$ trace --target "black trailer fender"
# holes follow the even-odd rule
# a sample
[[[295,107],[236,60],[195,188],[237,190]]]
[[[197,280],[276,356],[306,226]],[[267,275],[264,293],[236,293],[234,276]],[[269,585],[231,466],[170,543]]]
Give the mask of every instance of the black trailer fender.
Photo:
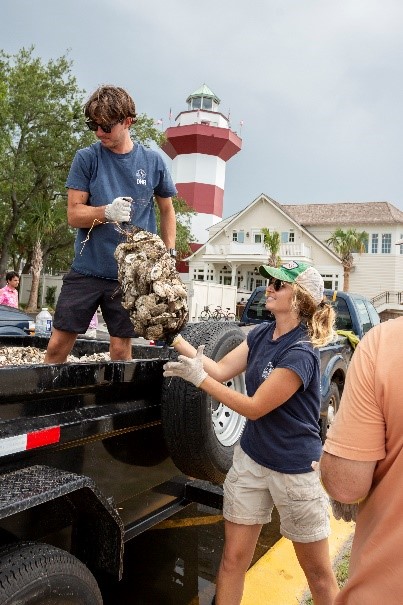
[[[120,517],[112,505],[98,489],[95,484],[89,477],[60,470],[52,467],[35,465],[0,476],[0,520],[4,520],[25,511],[32,513],[29,535],[17,536],[17,539],[36,540],[44,535],[71,525],[72,529],[71,546],[72,553],[96,575],[110,575],[117,579],[121,579],[123,560],[123,545],[124,527]]]
[[[234,447],[239,440],[246,422],[245,418],[234,412],[190,383],[176,377],[164,379],[162,391],[162,422],[165,439],[173,461],[182,472],[192,477],[218,484],[222,483],[231,465]],[[245,335],[235,323],[214,321],[188,324],[181,334],[194,346],[205,345],[204,354],[217,361],[244,341]],[[245,392],[245,383],[243,374],[227,382],[228,386],[240,392]]]

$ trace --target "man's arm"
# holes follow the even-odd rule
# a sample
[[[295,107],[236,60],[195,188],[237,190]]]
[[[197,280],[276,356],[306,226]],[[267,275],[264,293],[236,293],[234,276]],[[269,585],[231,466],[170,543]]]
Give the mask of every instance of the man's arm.
[[[73,189],[68,189],[68,208],[67,213],[68,223],[71,227],[78,228],[90,228],[105,222],[105,206],[91,206],[86,204],[90,193]]]
[[[372,485],[373,475],[377,461],[359,461],[342,458],[326,452],[323,452],[320,463],[321,480],[328,494],[334,499],[343,503],[352,503],[357,501],[366,497]]]
[[[160,212],[160,221],[161,237],[167,249],[175,248],[176,236],[176,216],[172,201],[172,198],[162,198],[156,195],[154,196]]]

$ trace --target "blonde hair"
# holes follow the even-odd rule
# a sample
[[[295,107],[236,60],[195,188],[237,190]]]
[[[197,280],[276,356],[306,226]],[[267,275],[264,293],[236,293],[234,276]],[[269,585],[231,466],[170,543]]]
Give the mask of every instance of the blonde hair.
[[[336,335],[334,328],[335,318],[335,311],[329,302],[322,301],[318,306],[308,292],[296,284],[290,284],[293,288],[294,293],[292,301],[292,308],[297,314],[301,321],[307,325],[309,339],[314,347],[318,347],[326,345],[332,341]]]

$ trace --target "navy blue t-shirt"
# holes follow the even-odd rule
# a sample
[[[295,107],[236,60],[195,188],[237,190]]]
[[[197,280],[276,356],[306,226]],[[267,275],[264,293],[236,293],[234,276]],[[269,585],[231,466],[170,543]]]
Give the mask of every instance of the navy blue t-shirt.
[[[127,196],[133,199],[130,223],[153,233],[157,232],[153,193],[163,198],[169,198],[176,194],[176,189],[165,164],[159,153],[136,143],[131,151],[125,154],[117,154],[107,149],[98,141],[89,147],[79,150],[74,157],[65,187],[90,193],[87,205],[102,206],[112,202],[116,197]],[[75,257],[71,268],[82,274],[117,280],[117,264],[114,258],[115,247],[125,239],[115,224],[108,223],[95,226],[89,234],[89,229],[78,228],[75,244]]]
[[[320,408],[320,376],[319,353],[308,340],[306,329],[302,324],[275,340],[272,339],[275,326],[275,322],[261,324],[250,332],[247,337],[249,350],[246,374],[246,387],[248,395],[252,396],[274,368],[288,368],[295,372],[302,380],[301,388],[286,402],[257,420],[248,420],[240,442],[242,448],[255,462],[278,472],[293,474],[312,471],[311,462],[319,459],[322,451],[319,422]]]

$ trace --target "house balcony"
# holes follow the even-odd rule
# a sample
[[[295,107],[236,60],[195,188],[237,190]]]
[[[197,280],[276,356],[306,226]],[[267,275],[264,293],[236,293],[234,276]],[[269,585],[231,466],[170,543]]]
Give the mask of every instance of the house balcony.
[[[268,253],[262,244],[250,244],[234,242],[224,245],[207,244],[205,253],[203,259],[206,262],[220,262],[257,263],[263,264],[268,259]],[[279,254],[284,263],[288,260],[297,260],[303,262],[312,263],[312,254],[311,247],[304,244],[290,243],[285,244],[281,244]]]

